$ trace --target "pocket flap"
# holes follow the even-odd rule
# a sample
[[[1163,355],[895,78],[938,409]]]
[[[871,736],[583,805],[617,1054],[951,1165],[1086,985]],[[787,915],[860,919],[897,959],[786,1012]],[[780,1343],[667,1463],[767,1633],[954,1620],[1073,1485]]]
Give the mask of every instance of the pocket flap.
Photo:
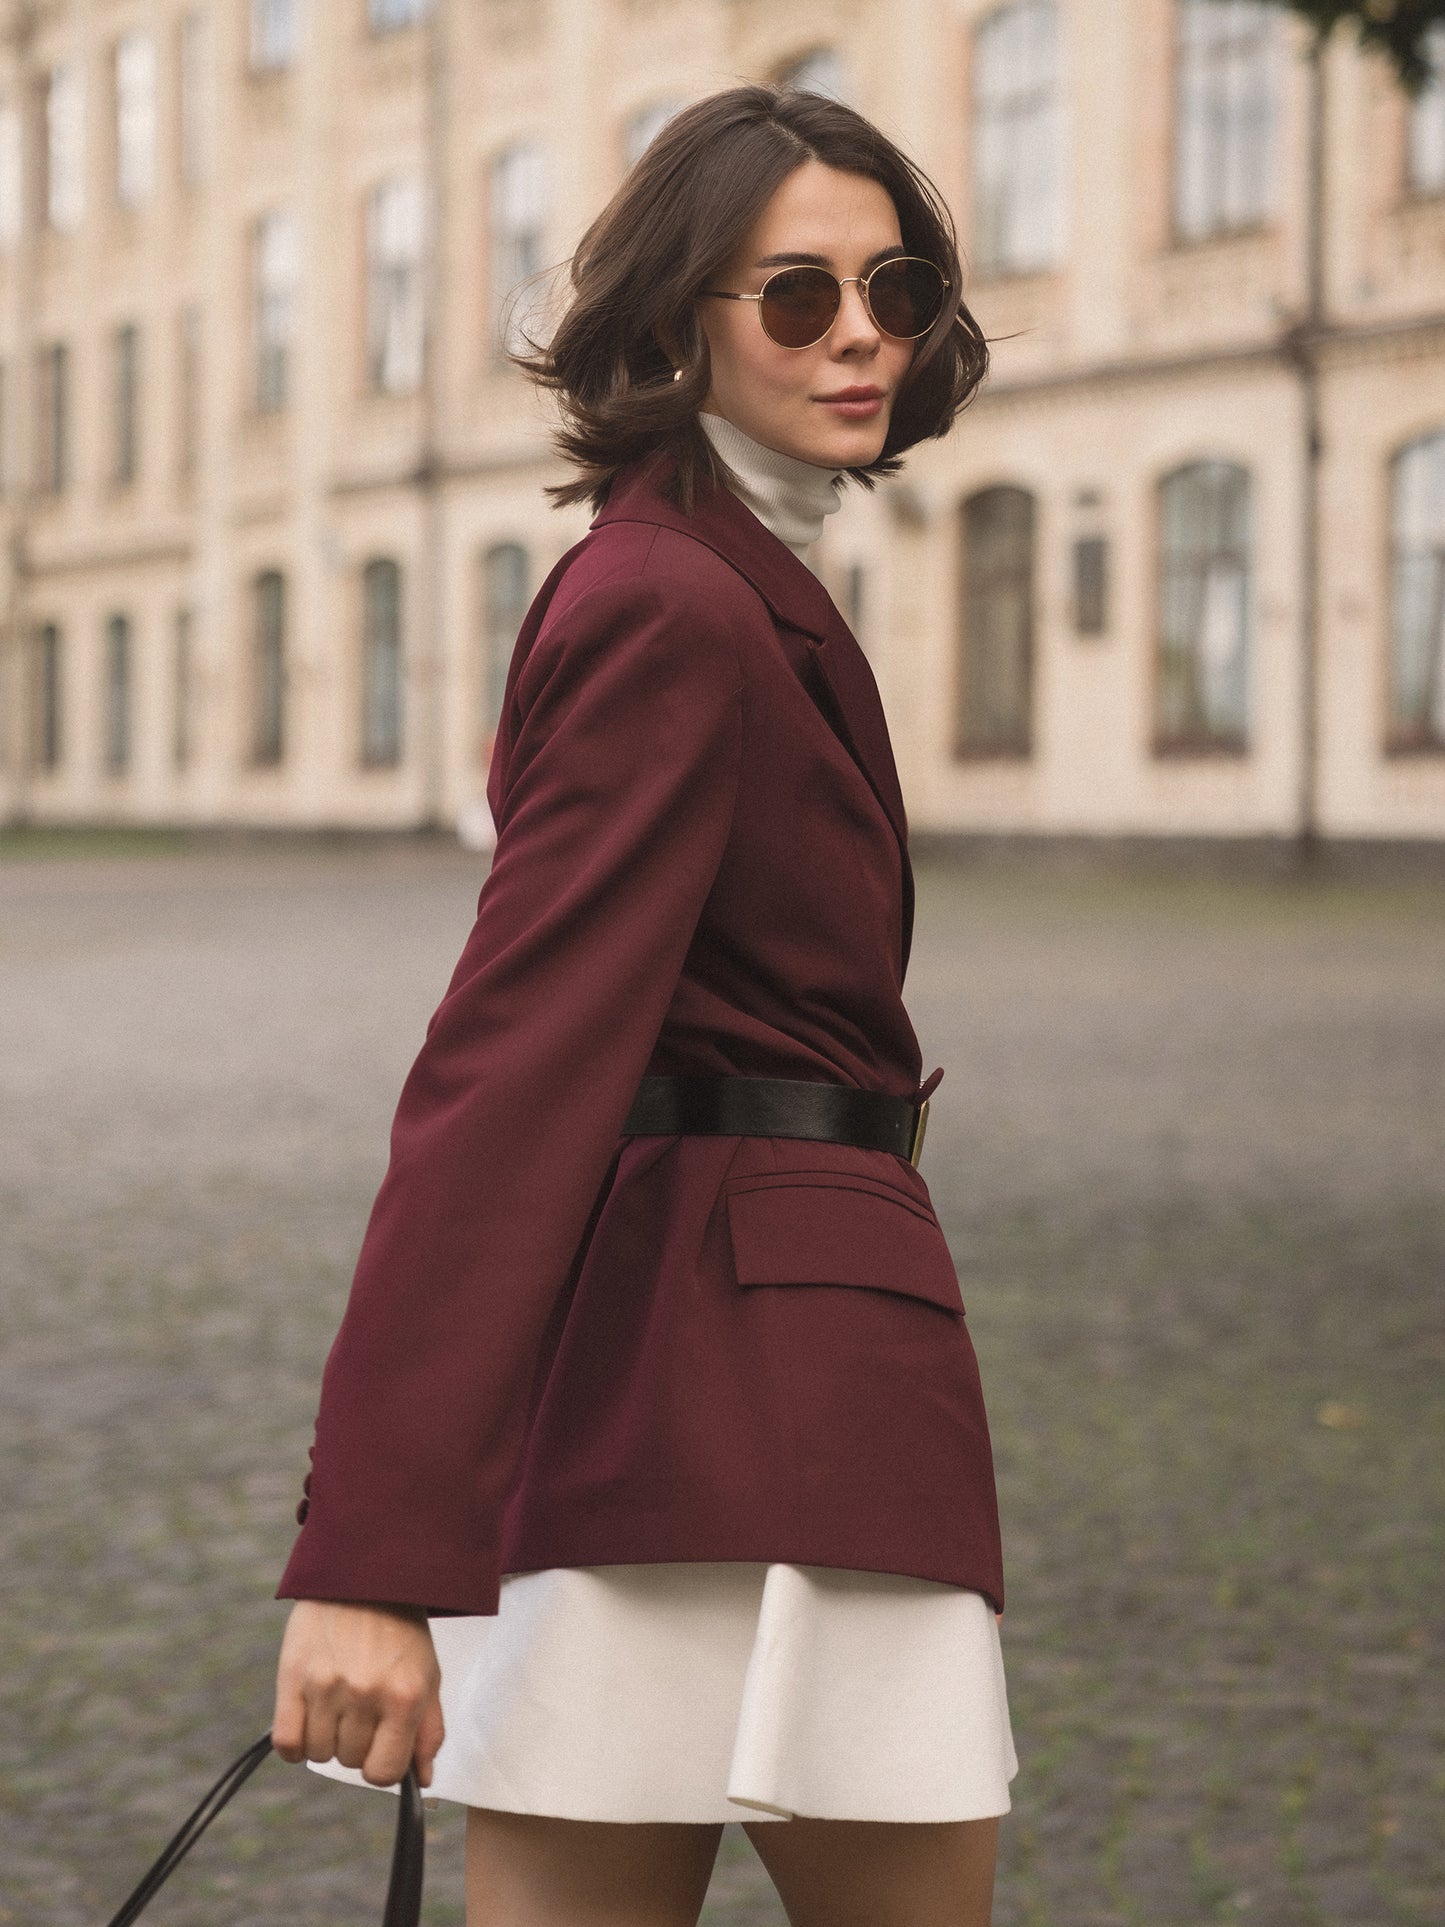
[[[726,1199],[738,1285],[827,1284],[871,1288],[923,1299],[956,1313],[963,1310],[960,1288],[944,1235],[935,1217],[901,1190],[864,1178],[841,1180],[833,1173],[815,1180],[796,1173],[737,1181],[727,1186]]]

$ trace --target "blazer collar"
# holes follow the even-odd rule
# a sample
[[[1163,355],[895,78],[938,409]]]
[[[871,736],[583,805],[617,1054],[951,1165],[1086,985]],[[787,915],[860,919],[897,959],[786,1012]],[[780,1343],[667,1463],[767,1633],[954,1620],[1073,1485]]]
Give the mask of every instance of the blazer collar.
[[[619,475],[593,526],[616,521],[633,521],[671,528],[709,547],[753,585],[777,620],[809,636],[820,671],[839,712],[831,721],[876,795],[902,847],[905,879],[909,876],[906,815],[883,710],[872,672],[855,638],[817,577],[729,491],[709,482],[702,483],[692,514],[685,514],[661,492],[664,458],[654,456]]]

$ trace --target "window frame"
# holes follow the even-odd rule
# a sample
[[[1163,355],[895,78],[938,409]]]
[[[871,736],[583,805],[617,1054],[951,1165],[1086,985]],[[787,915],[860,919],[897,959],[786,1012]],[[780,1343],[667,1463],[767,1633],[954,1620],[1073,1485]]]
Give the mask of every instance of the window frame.
[[[1415,434],[1395,447],[1387,463],[1386,612],[1382,747],[1389,758],[1445,757],[1445,430],[1444,426]],[[1435,660],[1426,669],[1427,695],[1432,679],[1439,678],[1439,720],[1434,722],[1427,712],[1422,726],[1402,727],[1397,709],[1400,686],[1400,619],[1403,600],[1402,587],[1403,544],[1400,538],[1402,472],[1406,463],[1415,459],[1425,462],[1433,448],[1442,479],[1439,535],[1431,549],[1436,563],[1431,607],[1437,611]]]
[[[1280,207],[1283,92],[1283,22],[1274,0],[1173,0],[1172,64],[1170,98],[1169,234],[1174,248],[1196,247],[1269,231],[1278,224]],[[1265,34],[1263,91],[1268,104],[1267,126],[1262,137],[1262,184],[1257,203],[1236,216],[1218,206],[1196,226],[1191,226],[1184,213],[1186,166],[1191,166],[1186,143],[1192,138],[1199,148],[1198,179],[1216,181],[1229,171],[1229,141],[1223,154],[1209,147],[1207,119],[1203,130],[1191,135],[1185,124],[1189,108],[1187,98],[1188,21],[1222,17],[1230,9],[1241,12],[1248,8],[1256,14],[1255,24]],[[1207,95],[1210,75],[1207,65],[1195,78],[1198,96]],[[1240,124],[1237,118],[1226,122],[1227,135]],[[1225,86],[1236,85],[1226,72]],[[1235,136],[1236,143],[1246,140],[1248,134]]]

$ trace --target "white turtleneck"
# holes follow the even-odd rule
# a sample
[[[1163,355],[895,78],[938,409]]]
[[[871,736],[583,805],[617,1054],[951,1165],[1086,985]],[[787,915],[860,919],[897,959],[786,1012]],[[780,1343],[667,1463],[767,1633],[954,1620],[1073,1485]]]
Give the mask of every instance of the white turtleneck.
[[[772,533],[806,564],[808,548],[820,537],[825,517],[840,508],[843,471],[815,465],[776,451],[754,440],[725,418],[705,412],[698,417],[713,446],[736,479],[732,491]]]

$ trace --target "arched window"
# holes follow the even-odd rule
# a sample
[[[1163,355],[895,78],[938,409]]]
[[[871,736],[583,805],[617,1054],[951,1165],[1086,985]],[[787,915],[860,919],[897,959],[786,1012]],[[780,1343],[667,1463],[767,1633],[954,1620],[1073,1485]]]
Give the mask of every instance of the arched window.
[[[371,767],[391,766],[400,762],[402,750],[402,658],[400,569],[391,558],[374,558],[366,564],[363,575],[364,622],[362,668],[362,762]]]
[[[984,19],[976,31],[973,66],[973,194],[974,260],[981,273],[1027,272],[1054,264],[1063,249],[1062,91],[1058,50],[1058,18],[1053,0],[1015,0]]]
[[[528,142],[513,145],[496,156],[491,165],[489,279],[493,353],[501,360],[507,352],[523,351],[546,296],[537,279],[544,265],[546,225],[550,198],[550,175],[547,152],[540,144]]]
[[[1026,489],[997,485],[968,497],[961,510],[962,583],[961,638],[954,744],[955,755],[1027,755],[1031,749],[1035,522],[1034,498]]]
[[[1268,0],[1177,0],[1174,208],[1176,235],[1186,241],[1253,227],[1265,221],[1273,211],[1279,48],[1279,9]]]
[[[1398,749],[1445,749],[1445,431],[1439,431],[1403,447],[1392,463],[1392,602],[1388,742]]]
[[[482,557],[483,642],[481,672],[482,706],[481,725],[484,742],[489,748],[500,722],[504,689],[516,638],[529,604],[529,560],[526,548],[515,542],[501,542],[489,548]]]
[[[791,62],[780,71],[778,78],[781,85],[822,95],[852,105],[854,90],[851,74],[842,56],[832,47],[817,47]]]
[[[1247,743],[1248,685],[1252,621],[1252,528],[1251,479],[1248,470],[1230,462],[1210,460],[1189,464],[1164,477],[1160,485],[1160,601],[1155,702],[1155,740],[1158,750],[1243,749]]]
[[[685,103],[679,96],[667,96],[649,103],[632,113],[626,121],[624,132],[624,151],[626,164],[629,168],[641,157],[661,129]]]
[[[251,759],[256,766],[276,766],[282,761],[285,741],[284,720],[286,670],[285,607],[285,583],[281,572],[267,569],[256,576],[253,585],[253,651]]]
[[[126,614],[114,613],[107,620],[105,638],[103,723],[104,730],[103,759],[106,772],[112,775],[122,775],[129,766],[131,751],[131,624]]]

